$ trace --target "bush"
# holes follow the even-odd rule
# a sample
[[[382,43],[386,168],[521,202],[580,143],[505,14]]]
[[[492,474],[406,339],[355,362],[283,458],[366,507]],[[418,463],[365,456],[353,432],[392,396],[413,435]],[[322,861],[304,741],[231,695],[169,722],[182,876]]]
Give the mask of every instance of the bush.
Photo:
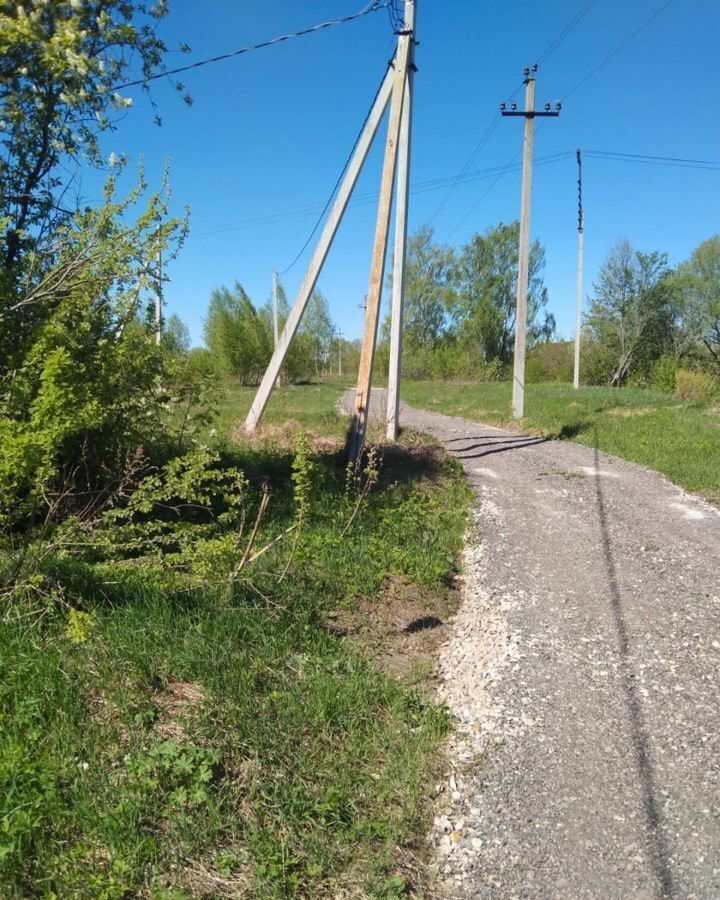
[[[534,347],[528,353],[526,364],[526,382],[531,383],[558,382],[570,382],[573,378],[574,363],[573,352],[573,343],[563,341],[544,343]]]
[[[653,368],[652,372],[651,385],[654,389],[668,393],[673,393],[676,386],[676,379],[678,368],[678,361],[676,357],[666,355],[659,358]]]
[[[720,383],[709,373],[678,369],[676,375],[675,396],[686,404],[693,405],[702,405],[709,404],[720,395]]]

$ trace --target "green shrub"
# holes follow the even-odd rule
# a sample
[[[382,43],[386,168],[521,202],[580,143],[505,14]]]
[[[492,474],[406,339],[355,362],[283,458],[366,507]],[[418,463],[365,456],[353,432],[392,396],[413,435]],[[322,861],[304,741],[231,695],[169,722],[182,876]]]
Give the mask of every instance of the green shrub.
[[[530,349],[526,362],[526,379],[527,383],[560,382],[572,382],[574,362],[572,342],[549,342],[538,345]]]
[[[659,358],[652,369],[651,385],[654,389],[669,393],[673,393],[676,386],[676,379],[678,368],[678,362],[677,357],[666,355]]]
[[[710,373],[678,369],[676,375],[675,396],[688,405],[702,405],[709,404],[720,395],[720,383]]]

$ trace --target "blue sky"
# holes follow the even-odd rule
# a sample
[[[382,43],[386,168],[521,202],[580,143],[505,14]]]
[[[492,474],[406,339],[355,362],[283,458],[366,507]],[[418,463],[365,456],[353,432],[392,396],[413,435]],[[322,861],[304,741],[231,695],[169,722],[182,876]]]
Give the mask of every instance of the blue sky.
[[[191,207],[191,232],[179,258],[168,267],[167,303],[189,326],[194,342],[201,342],[202,322],[212,288],[239,280],[257,304],[269,296],[272,268],[285,269],[300,250],[342,167],[392,53],[394,39],[386,12],[181,75],[195,102],[187,108],[168,85],[156,81],[152,91],[164,124],[153,126],[150,106],[138,87],[126,91],[136,102],[115,133],[104,138],[105,150],[127,155],[131,172],[142,155],[151,185],[158,185],[165,158],[170,160],[173,208]],[[718,0],[674,0],[624,49],[565,100],[561,115],[537,129],[535,158],[582,149],[712,160],[720,158],[720,126],[716,64],[720,11]],[[585,4],[585,0],[508,0],[492,3],[475,0],[419,0],[417,65],[411,186],[459,173],[499,107],[520,82],[524,65],[532,64]],[[720,171],[586,159],[584,166],[586,288],[588,292],[609,245],[623,234],[642,250],[663,250],[675,264],[719,229]],[[167,65],[180,65],[353,12],[364,6],[364,0],[174,0],[160,30],[171,49]],[[574,328],[576,245],[576,163],[573,157],[535,168],[531,232],[547,249],[545,278],[560,334],[569,338]],[[541,66],[537,76],[537,103],[563,98],[667,0],[597,0],[587,14]],[[362,324],[361,302],[367,289],[375,213],[371,199],[350,207],[320,280],[334,318],[348,338],[359,336]],[[519,216],[520,172],[506,173],[484,197],[491,180],[461,183],[433,220],[438,241],[460,245],[474,233]],[[522,121],[502,119],[472,167],[473,171],[508,164],[520,150]],[[448,188],[415,191],[410,198],[410,230],[432,219]],[[382,140],[369,157],[355,193],[366,196],[379,188]],[[281,280],[293,300],[313,246]],[[183,41],[192,47],[190,56],[177,51]]]

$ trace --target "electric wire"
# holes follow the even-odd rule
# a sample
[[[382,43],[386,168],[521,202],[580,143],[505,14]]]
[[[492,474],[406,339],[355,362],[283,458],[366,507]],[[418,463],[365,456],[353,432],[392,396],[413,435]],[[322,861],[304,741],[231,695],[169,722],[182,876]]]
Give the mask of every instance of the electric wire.
[[[605,65],[619,53],[636,37],[650,25],[666,8],[670,6],[673,0],[666,0],[656,11],[625,39],[594,68],[561,97],[563,102],[589,80]],[[501,173],[491,184],[481,197],[454,227],[448,235],[448,238],[452,236],[489,194],[501,178]],[[552,53],[559,42],[551,42],[548,49]],[[510,163],[515,162],[521,150],[517,150]],[[589,11],[589,7],[581,10],[582,15]],[[543,119],[536,129],[536,133],[544,123]],[[545,59],[549,55],[548,51],[544,51]]]
[[[537,65],[546,60],[579,23],[595,4],[598,0],[586,0],[586,2],[570,21],[563,27],[537,59]],[[465,165],[459,174],[459,178],[471,167],[490,139],[500,122],[501,114],[496,112],[482,136],[468,158]],[[429,220],[430,224],[434,222],[439,214],[453,195],[460,181],[456,184],[452,184],[447,193],[440,202]],[[507,98],[507,102],[512,101],[524,82],[522,80]]]
[[[572,19],[550,43],[546,49],[539,56],[536,61],[536,66],[544,63],[565,38],[569,35],[595,4],[598,0],[588,0],[585,4]]]
[[[568,91],[563,95],[562,100],[564,101],[588,81],[602,68],[619,53],[636,37],[643,31],[666,9],[670,6],[673,0],[666,0],[645,22],[634,31],[624,40],[594,68]]]
[[[371,103],[342,169],[324,205],[320,214],[306,240],[290,264],[278,274],[284,275],[293,268],[304,253],[321,224],[340,186],[349,166],[382,88],[387,73],[384,73]]]
[[[148,75],[142,78],[117,85],[113,90],[121,90],[136,86],[143,86],[152,81],[162,78],[175,75],[242,55],[252,51],[261,49],[316,32],[327,28],[348,23],[390,6],[390,1],[383,3],[378,0],[373,0],[357,12],[334,20],[326,21],[295,32],[278,36],[274,38],[182,66],[177,67]]]
[[[292,207],[278,209],[270,213],[251,216],[235,220],[222,220],[207,223],[199,230],[190,232],[190,237],[197,237],[266,224],[271,224],[279,219],[286,221],[302,218],[315,213],[320,205],[316,204],[297,204]],[[511,172],[520,171],[521,163],[515,163],[509,166],[497,166],[467,173],[464,179],[468,183],[487,179]],[[458,176],[452,175],[416,183],[409,193],[414,195],[443,189]],[[370,205],[378,199],[379,191],[374,191],[356,196],[348,206],[354,208]],[[556,162],[567,157],[570,151],[536,158],[535,165],[540,166]]]

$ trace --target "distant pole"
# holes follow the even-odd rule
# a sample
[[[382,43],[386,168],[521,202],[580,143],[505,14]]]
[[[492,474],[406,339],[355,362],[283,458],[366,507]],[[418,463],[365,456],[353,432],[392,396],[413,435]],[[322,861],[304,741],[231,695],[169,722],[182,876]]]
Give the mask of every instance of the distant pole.
[[[524,129],[521,209],[516,309],[512,409],[515,418],[522,418],[524,414],[526,338],[527,330],[527,301],[529,274],[530,220],[534,129],[534,119],[539,116],[558,116],[560,107],[558,103],[555,111],[550,111],[550,104],[546,104],[544,112],[535,111],[535,74],[538,65],[525,69],[525,81],[526,89],[525,110],[517,111],[513,103],[510,111],[506,111],[505,104],[501,104],[502,116],[523,116],[525,120]]]
[[[577,273],[577,295],[575,341],[574,356],[574,389],[579,389],[580,383],[580,355],[581,321],[582,293],[584,237],[584,216],[582,198],[582,169],[581,150],[577,148],[578,178],[578,250]]]
[[[278,328],[278,272],[273,268],[272,275],[272,308],[273,320],[274,350],[277,346],[279,333]]]
[[[416,28],[416,0],[406,0],[404,30],[410,33],[410,46],[402,113],[398,162],[392,296],[389,371],[388,377],[387,438],[393,441],[397,439],[399,428],[399,414],[403,315],[407,240],[408,196],[410,169],[412,117],[412,96],[414,77],[414,55]]]
[[[337,333],[338,347],[338,376],[341,377],[342,375],[342,332],[338,329]]]
[[[162,310],[163,298],[162,251],[159,247],[157,254],[157,273],[155,307],[155,340],[156,346],[160,346],[162,338]],[[158,229],[158,238],[160,229]]]

